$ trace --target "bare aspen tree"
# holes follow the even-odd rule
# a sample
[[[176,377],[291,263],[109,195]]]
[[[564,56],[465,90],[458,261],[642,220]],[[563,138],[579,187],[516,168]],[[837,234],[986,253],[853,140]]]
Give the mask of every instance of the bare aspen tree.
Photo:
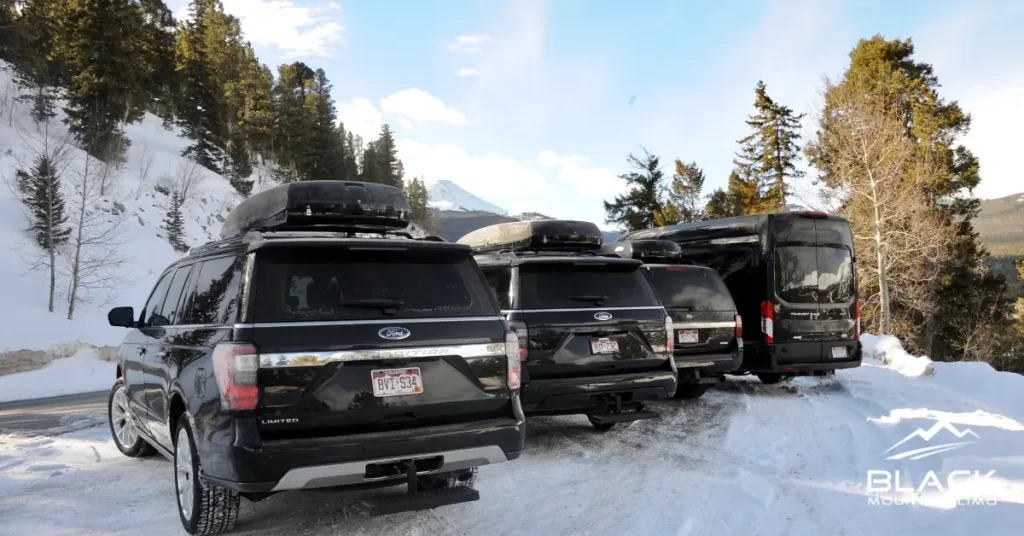
[[[186,158],[181,161],[173,178],[173,188],[178,194],[182,204],[184,204],[193,199],[198,192],[202,183],[205,179],[205,174],[202,167],[197,164],[194,160]]]
[[[149,182],[149,177],[151,173],[154,162],[154,157],[149,148],[148,141],[143,141],[141,148],[138,169],[139,176],[134,195],[134,199],[138,200]]]
[[[922,173],[916,173],[915,149],[898,117],[870,99],[843,86],[830,85],[828,89],[831,106],[821,119],[818,141],[808,150],[812,157],[827,158],[830,173],[824,180],[824,196],[851,221],[858,258],[859,277],[862,300],[867,308],[877,308],[878,328],[881,332],[902,334],[920,328],[934,312],[934,283],[954,237],[952,226],[925,200]],[[894,318],[894,308],[903,311],[899,319]]]
[[[68,244],[67,262],[64,271],[69,281],[69,296],[68,319],[72,319],[78,304],[88,302],[99,294],[109,299],[126,281],[121,274],[121,268],[128,260],[121,253],[124,213],[115,215],[99,208],[102,204],[101,182],[108,171],[102,162],[87,154],[83,167],[70,171],[69,178],[73,193],[69,199],[72,232]]]

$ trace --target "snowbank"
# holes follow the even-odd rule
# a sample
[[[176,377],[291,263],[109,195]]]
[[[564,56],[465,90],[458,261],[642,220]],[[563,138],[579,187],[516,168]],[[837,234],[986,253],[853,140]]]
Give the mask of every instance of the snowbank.
[[[915,357],[906,352],[897,338],[890,335],[878,336],[866,333],[861,336],[863,347],[863,356],[865,360],[872,360],[908,376],[929,376],[934,373],[933,362],[927,356]]]
[[[0,376],[0,402],[109,390],[115,377],[116,363],[101,360],[95,348],[83,348],[70,357],[56,360],[41,369],[2,376]]]

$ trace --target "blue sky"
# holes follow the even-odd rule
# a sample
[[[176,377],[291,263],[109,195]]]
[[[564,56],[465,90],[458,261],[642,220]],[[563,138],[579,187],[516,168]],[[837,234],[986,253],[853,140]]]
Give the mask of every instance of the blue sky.
[[[991,198],[1024,191],[1024,174],[1016,164],[1024,104],[1024,4],[1017,2],[768,1],[703,3],[674,1],[614,2],[605,0],[517,1],[419,1],[223,0],[226,9],[240,18],[261,59],[271,66],[298,59],[327,70],[345,127],[366,134],[376,132],[383,120],[395,129],[407,176],[452,180],[469,191],[511,211],[535,210],[552,216],[604,222],[601,201],[621,192],[626,154],[643,146],[661,157],[668,172],[674,158],[697,162],[706,171],[709,189],[725,184],[737,140],[745,135],[756,81],[762,79],[774,99],[808,115],[803,125],[810,136],[825,76],[840,77],[856,40],[879,33],[889,37],[914,37],[918,59],[934,64],[946,98],[959,101],[974,116],[974,128],[964,142],[981,157],[983,182],[976,194]],[[813,187],[808,178],[796,186],[801,198],[813,203]],[[178,13],[187,0],[174,0],[171,5]]]

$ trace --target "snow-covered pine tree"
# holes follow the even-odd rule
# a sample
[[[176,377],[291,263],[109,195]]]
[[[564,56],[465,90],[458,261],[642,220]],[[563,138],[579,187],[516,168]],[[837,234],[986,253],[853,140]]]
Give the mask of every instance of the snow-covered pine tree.
[[[22,194],[22,201],[29,210],[30,230],[34,235],[36,242],[44,252],[40,264],[44,264],[50,275],[50,286],[48,302],[50,312],[54,312],[54,299],[56,283],[56,259],[58,248],[67,242],[71,232],[66,214],[64,201],[60,189],[60,179],[50,159],[44,155],[39,155],[30,171],[17,170],[18,184]]]

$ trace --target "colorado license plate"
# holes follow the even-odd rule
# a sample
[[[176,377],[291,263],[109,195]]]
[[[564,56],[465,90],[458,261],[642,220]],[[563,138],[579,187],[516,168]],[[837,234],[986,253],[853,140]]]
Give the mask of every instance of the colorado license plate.
[[[844,358],[848,357],[847,347],[843,346],[837,347],[832,347],[831,352],[833,358]]]
[[[699,343],[699,335],[697,330],[679,330],[677,333],[678,343]]]
[[[371,370],[371,380],[374,396],[379,397],[419,394],[423,392],[423,387],[420,368],[412,368],[377,370]]]
[[[598,354],[615,353],[619,351],[619,347],[617,341],[611,340],[607,338],[599,338],[597,339],[592,339],[591,342],[592,354]]]

